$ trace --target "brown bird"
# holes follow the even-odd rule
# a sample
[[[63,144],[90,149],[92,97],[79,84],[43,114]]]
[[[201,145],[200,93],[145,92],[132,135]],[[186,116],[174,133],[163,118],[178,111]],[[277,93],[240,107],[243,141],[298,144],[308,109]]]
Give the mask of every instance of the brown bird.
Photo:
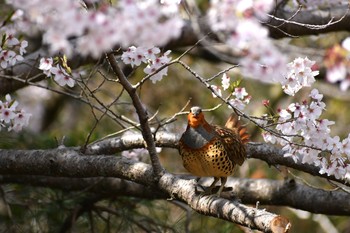
[[[196,106],[192,107],[188,117],[188,125],[179,142],[179,152],[182,157],[184,167],[192,174],[201,177],[214,177],[214,181],[205,192],[205,194],[211,194],[213,189],[220,178],[221,180],[221,185],[217,193],[219,197],[228,178],[234,171],[236,165],[242,165],[246,157],[246,150],[245,145],[249,140],[249,136],[246,131],[246,128],[239,125],[238,119],[232,114],[227,121],[224,127],[209,124],[205,119],[201,108]]]

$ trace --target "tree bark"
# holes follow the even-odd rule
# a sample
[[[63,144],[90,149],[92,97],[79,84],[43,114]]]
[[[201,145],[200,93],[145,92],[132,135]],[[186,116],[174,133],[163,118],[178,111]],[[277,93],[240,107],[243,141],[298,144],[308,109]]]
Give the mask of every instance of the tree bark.
[[[264,210],[248,207],[238,202],[212,196],[203,196],[195,193],[195,184],[194,180],[184,180],[166,172],[162,175],[157,183],[155,183],[153,170],[151,166],[147,164],[117,157],[100,155],[96,156],[84,156],[76,150],[67,149],[39,150],[28,151],[20,150],[0,150],[0,174],[7,175],[38,175],[43,176],[84,178],[91,177],[116,177],[129,180],[152,188],[157,187],[168,195],[172,197],[185,202],[194,210],[203,214],[224,219],[241,225],[267,232],[276,232],[274,228],[276,220],[283,219],[283,228],[287,229],[290,225],[289,221],[282,217],[268,212]]]
[[[304,164],[300,162],[295,163],[292,158],[284,157],[284,153],[281,149],[265,143],[249,143],[247,146],[247,154],[248,158],[252,158],[261,160],[265,162],[270,165],[281,165],[298,170],[311,174],[311,175],[320,177],[337,182],[350,187],[349,181],[345,179],[338,179],[332,175],[331,177],[326,174],[319,174],[320,168],[315,166],[311,164]],[[86,154],[103,154],[116,153],[124,150],[136,148],[144,148],[144,143],[141,134],[135,134],[123,137],[119,137],[111,138],[101,141],[92,144],[87,147]],[[178,144],[179,136],[172,133],[164,132],[158,132],[155,137],[156,141],[156,146],[160,147],[164,147],[177,148]]]

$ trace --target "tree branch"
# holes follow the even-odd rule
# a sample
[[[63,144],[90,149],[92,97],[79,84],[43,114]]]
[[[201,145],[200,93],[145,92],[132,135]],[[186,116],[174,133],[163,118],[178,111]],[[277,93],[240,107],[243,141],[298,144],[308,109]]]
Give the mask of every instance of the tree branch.
[[[283,218],[283,229],[287,229],[290,224],[288,220],[281,216],[278,216],[259,209],[248,207],[235,200],[230,202],[225,199],[212,196],[206,196],[196,195],[195,190],[196,182],[193,180],[186,180],[180,179],[166,172],[161,178],[159,184],[161,189],[165,191],[175,198],[185,202],[193,209],[199,213],[210,216],[216,217],[243,225],[252,229],[257,229],[264,232],[274,232],[275,222]]]
[[[315,35],[323,33],[333,32],[340,31],[350,31],[350,18],[349,7],[344,6],[335,7],[331,9],[323,10],[305,10],[299,11],[295,16],[293,12],[282,9],[276,9],[274,15],[270,15],[270,20],[266,24],[269,28],[271,37],[277,39],[287,37],[288,35],[299,36]]]
[[[298,183],[293,180],[279,180],[279,181],[267,179],[249,179],[229,177],[226,186],[230,190],[223,193],[224,198],[235,200],[239,199],[242,203],[255,205],[258,202],[264,205],[272,205],[287,206],[315,213],[331,215],[350,215],[350,202],[346,201],[350,199],[350,194],[341,190],[324,190],[311,187]],[[22,175],[2,175],[0,178],[0,184],[8,184],[12,183],[42,187],[47,187],[67,191],[75,191],[88,192],[102,195],[107,198],[117,196],[129,196],[147,199],[165,199],[171,196],[155,186],[151,187],[123,179],[108,177],[80,178],[55,177]],[[200,184],[204,186],[209,186],[212,182],[211,178],[202,178]],[[176,177],[180,179],[187,180],[195,179],[196,177],[189,175],[177,175]]]
[[[147,149],[149,153],[151,161],[154,171],[155,179],[157,179],[163,174],[163,169],[159,161],[152,133],[148,123],[148,114],[136,92],[136,88],[133,87],[119,67],[113,53],[108,53],[107,56],[108,61],[110,64],[112,69],[117,76],[121,84],[125,89],[128,93],[132,100],[134,106],[138,115],[142,131],[141,132],[147,146]]]
[[[103,195],[106,197],[115,197],[116,195],[123,196],[136,197],[146,199],[166,199],[170,196],[153,186],[147,186],[129,180],[117,178],[109,177],[76,178],[72,177],[51,177],[47,176],[25,175],[0,175],[0,184],[8,184],[13,183],[25,185],[29,185],[35,187],[44,187],[66,191],[73,191],[88,192]]]
[[[346,185],[350,187],[350,185],[348,181],[344,179],[338,179],[334,176],[329,176],[326,174],[319,174],[320,168],[310,164],[304,164],[300,162],[295,163],[292,158],[284,157],[284,152],[280,149],[268,144],[264,143],[249,143],[247,146],[247,154],[248,158],[252,158],[259,159],[266,162],[270,165],[281,165],[308,173],[312,175],[320,177],[340,183]],[[144,143],[140,135],[135,134],[121,137],[111,138],[89,145],[86,151],[87,154],[101,154],[116,153],[124,150],[138,148],[142,148]],[[177,135],[163,131],[156,134],[156,146],[160,147],[164,147],[177,148],[178,145],[179,135]]]
[[[150,165],[121,158],[114,156],[83,156],[75,150],[65,149],[55,149],[46,151],[40,150],[29,151],[19,150],[0,150],[0,174],[15,175],[34,175],[64,177],[117,177],[130,180],[151,187],[158,187],[172,197],[184,201],[196,211],[210,216],[217,217],[255,229],[267,232],[274,232],[275,222],[283,218],[283,226],[284,230],[288,226],[289,222],[282,217],[259,209],[248,207],[236,202],[225,199],[212,196],[203,196],[195,194],[195,181],[181,179],[169,173],[165,173],[161,176],[157,185],[154,183],[153,174],[153,170]]]

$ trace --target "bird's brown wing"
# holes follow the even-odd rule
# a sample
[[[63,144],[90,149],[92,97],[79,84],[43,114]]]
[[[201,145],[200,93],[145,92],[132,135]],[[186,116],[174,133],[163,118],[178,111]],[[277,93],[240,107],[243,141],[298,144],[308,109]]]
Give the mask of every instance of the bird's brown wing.
[[[239,135],[242,142],[245,144],[248,142],[250,137],[247,131],[246,127],[242,126],[239,121],[237,115],[236,116],[233,112],[228,119],[225,125],[225,127],[231,130],[235,133]]]
[[[219,126],[215,126],[215,130],[221,139],[228,154],[230,160],[234,162],[235,164],[242,165],[246,157],[246,150],[245,145],[242,141],[239,134],[238,134],[230,129],[221,127]]]

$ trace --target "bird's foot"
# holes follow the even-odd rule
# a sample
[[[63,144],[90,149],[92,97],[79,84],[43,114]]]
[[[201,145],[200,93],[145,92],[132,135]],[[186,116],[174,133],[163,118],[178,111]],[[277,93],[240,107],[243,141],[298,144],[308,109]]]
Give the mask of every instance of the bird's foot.
[[[216,197],[217,191],[215,187],[205,187],[199,184],[196,187],[196,194],[200,194],[198,195],[202,196],[215,195]]]

